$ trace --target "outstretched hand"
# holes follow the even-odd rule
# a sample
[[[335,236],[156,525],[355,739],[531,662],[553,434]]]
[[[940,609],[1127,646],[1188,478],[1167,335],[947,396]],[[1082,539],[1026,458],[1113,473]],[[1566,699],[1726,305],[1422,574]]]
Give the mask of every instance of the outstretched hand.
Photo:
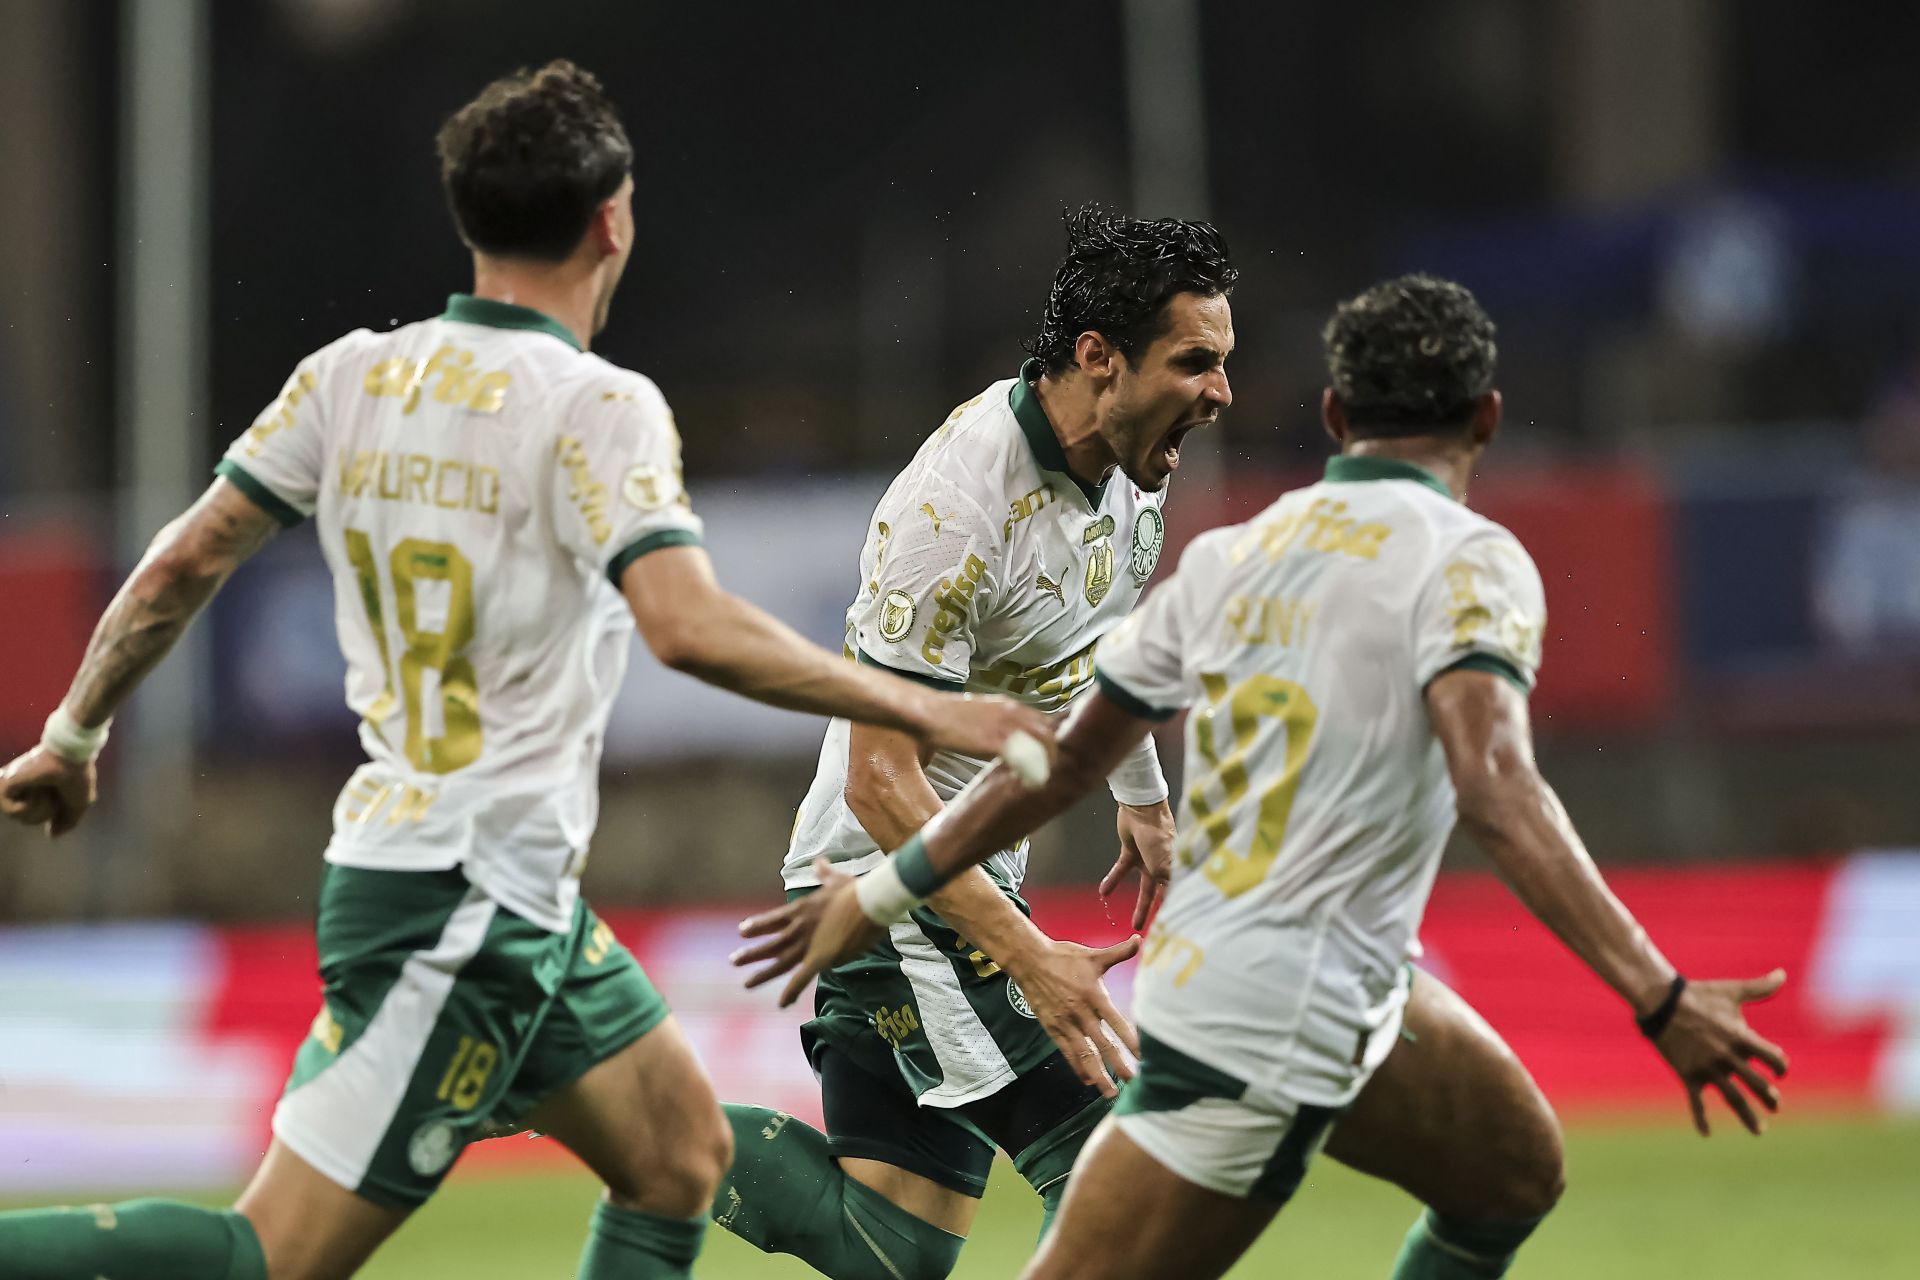
[[[1138,1058],[1141,1048],[1133,1025],[1116,1010],[1102,980],[1106,971],[1138,954],[1141,939],[1135,936],[1097,950],[1074,942],[1053,940],[1034,958],[1023,962],[1017,972],[1009,969],[1034,1017],[1057,1045],[1079,1078],[1110,1098],[1118,1095],[1117,1083],[1132,1079],[1135,1070],[1120,1048]]]
[[[783,906],[745,920],[739,926],[743,937],[765,939],[730,956],[735,967],[763,966],[748,976],[744,985],[754,989],[784,974],[793,973],[778,1001],[782,1008],[794,1004],[818,975],[862,953],[882,936],[884,930],[867,917],[854,890],[856,881],[823,857],[813,864],[820,879],[820,888]]]
[[[1710,1133],[1704,1096],[1706,1088],[1715,1088],[1751,1133],[1761,1134],[1765,1127],[1764,1119],[1754,1108],[1749,1092],[1770,1113],[1778,1110],[1780,1097],[1776,1085],[1752,1065],[1756,1059],[1779,1079],[1788,1071],[1788,1058],[1780,1048],[1760,1036],[1745,1021],[1742,1005],[1771,998],[1784,984],[1787,974],[1779,968],[1759,979],[1689,982],[1669,1023],[1653,1043],[1686,1088],[1695,1126],[1703,1137]]]
[[[37,746],[10,762],[0,774],[0,815],[24,825],[44,827],[50,837],[58,838],[75,828],[96,797],[96,772],[93,763],[75,763]]]

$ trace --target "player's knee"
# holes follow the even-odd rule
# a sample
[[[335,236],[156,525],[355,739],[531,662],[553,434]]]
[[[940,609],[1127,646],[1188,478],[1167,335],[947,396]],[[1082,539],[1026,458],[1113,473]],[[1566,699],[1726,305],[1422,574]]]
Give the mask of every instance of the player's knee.
[[[609,1198],[619,1207],[674,1216],[691,1216],[705,1212],[732,1164],[733,1147],[732,1132],[716,1110],[711,1120],[658,1149],[636,1154],[629,1167],[607,1182]]]
[[[1501,1181],[1496,1204],[1489,1206],[1490,1216],[1515,1220],[1529,1220],[1544,1217],[1553,1209],[1566,1189],[1565,1167],[1557,1132],[1533,1144],[1511,1164],[1507,1176]]]

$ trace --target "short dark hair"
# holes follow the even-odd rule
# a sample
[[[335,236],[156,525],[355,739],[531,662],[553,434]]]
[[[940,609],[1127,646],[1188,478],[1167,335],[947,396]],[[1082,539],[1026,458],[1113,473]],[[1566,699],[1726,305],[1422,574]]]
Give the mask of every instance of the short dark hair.
[[[1184,291],[1213,297],[1229,294],[1238,277],[1225,240],[1212,224],[1174,219],[1142,219],[1111,212],[1094,203],[1063,213],[1069,247],[1054,276],[1039,334],[1022,345],[1051,374],[1072,367],[1077,336],[1088,331],[1098,332],[1131,359],[1167,331],[1166,303]]]
[[[614,194],[632,170],[633,151],[617,113],[594,76],[563,58],[531,72],[523,68],[490,84],[442,125],[436,143],[448,205],[463,240],[474,250],[498,256],[555,261],[565,260],[579,244],[599,204]]]
[[[1414,274],[1377,284],[1337,307],[1322,333],[1329,378],[1355,436],[1363,438],[1431,434],[1466,425],[1479,399],[1492,389],[1497,359],[1496,327],[1470,291],[1457,283],[1422,274]]]

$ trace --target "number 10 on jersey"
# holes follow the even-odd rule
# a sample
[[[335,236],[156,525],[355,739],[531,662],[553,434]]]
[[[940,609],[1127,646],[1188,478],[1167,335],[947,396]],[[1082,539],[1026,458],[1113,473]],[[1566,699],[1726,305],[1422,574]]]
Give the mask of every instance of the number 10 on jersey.
[[[1237,897],[1264,879],[1283,843],[1308,749],[1317,724],[1318,708],[1298,683],[1260,672],[1229,688],[1223,675],[1205,674],[1200,678],[1209,702],[1194,727],[1194,745],[1209,769],[1189,790],[1188,807],[1200,826],[1189,836],[1183,856],[1190,864],[1197,846],[1207,850],[1201,872],[1228,898]],[[1281,771],[1259,795],[1256,825],[1249,849],[1242,854],[1229,846],[1235,811],[1249,792],[1249,757],[1264,719],[1274,721],[1286,738]],[[1223,758],[1221,740],[1230,727],[1232,748]]]
[[[413,767],[435,774],[451,773],[475,761],[483,748],[475,669],[463,653],[474,637],[473,574],[471,562],[451,543],[409,538],[396,544],[387,558],[396,626],[406,646],[400,656],[398,675],[406,722],[404,754]],[[363,530],[344,530],[348,559],[355,569],[368,619],[379,650],[386,688],[366,713],[377,732],[395,709],[394,666],[391,658],[381,577],[369,536]],[[425,715],[425,676],[433,672],[439,696],[440,734],[428,737]]]

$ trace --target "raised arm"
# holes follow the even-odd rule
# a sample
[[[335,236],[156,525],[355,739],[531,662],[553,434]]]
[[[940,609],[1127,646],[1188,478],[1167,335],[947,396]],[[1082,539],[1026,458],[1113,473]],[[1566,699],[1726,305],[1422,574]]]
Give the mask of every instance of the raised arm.
[[[1427,703],[1457,794],[1460,821],[1480,842],[1520,901],[1626,1002],[1641,1027],[1687,1088],[1697,1129],[1708,1132],[1702,1090],[1713,1086],[1753,1133],[1764,1127],[1745,1095],[1734,1085],[1737,1078],[1770,1110],[1778,1109],[1778,1089],[1750,1064],[1756,1058],[1779,1076],[1787,1071],[1786,1055],[1747,1026],[1740,1006],[1775,993],[1785,979],[1781,971],[1751,980],[1689,982],[1682,979],[1604,882],[1557,797],[1536,768],[1526,698],[1503,677],[1479,670],[1457,669],[1438,676],[1428,688]]]
[[[282,525],[225,478],[216,480],[190,509],[162,529],[114,598],[96,628],[70,689],[50,720],[41,744],[11,762],[0,776],[0,813],[28,825],[44,825],[51,836],[61,836],[77,825],[95,797],[94,759],[104,742],[110,718],[166,654],[237,567],[262,547]]]
[[[634,559],[621,573],[619,585],[646,643],[661,663],[714,685],[773,706],[879,725],[906,733],[935,747],[989,759],[1003,752],[1014,734],[1024,732],[1044,744],[1052,738],[1045,717],[1010,700],[941,694],[886,673],[849,662],[814,645],[759,608],[723,590],[704,551],[696,545],[667,546]]]

